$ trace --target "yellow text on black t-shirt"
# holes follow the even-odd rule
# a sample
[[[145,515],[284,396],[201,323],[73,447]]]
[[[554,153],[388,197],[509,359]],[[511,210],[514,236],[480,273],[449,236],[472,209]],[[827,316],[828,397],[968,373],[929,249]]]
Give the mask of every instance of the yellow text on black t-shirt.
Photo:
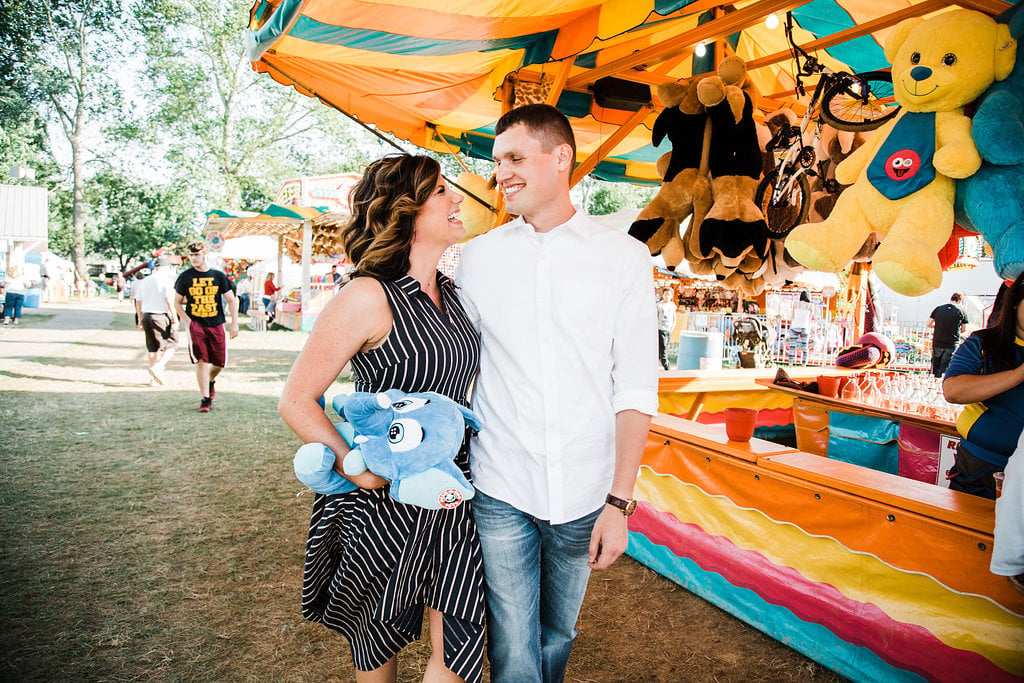
[[[202,278],[194,278],[188,291],[192,300],[190,318],[212,318],[218,315],[217,300],[220,288],[215,284],[212,276]]]

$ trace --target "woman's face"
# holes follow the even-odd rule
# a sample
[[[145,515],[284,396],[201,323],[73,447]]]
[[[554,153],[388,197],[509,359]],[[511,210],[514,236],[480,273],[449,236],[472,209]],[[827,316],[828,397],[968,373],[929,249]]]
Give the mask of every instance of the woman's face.
[[[459,215],[459,206],[464,198],[448,186],[444,179],[439,177],[437,183],[431,196],[422,207],[414,222],[414,242],[427,242],[440,245],[446,248],[462,239],[466,233]]]

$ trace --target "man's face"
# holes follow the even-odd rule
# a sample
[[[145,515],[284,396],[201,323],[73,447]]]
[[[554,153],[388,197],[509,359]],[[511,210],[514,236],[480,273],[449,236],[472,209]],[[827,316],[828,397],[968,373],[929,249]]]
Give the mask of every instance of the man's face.
[[[565,150],[572,149],[565,145],[557,145],[545,152],[545,146],[539,138],[533,136],[525,125],[516,124],[503,132],[494,139],[493,156],[496,163],[495,180],[504,195],[508,212],[523,217],[529,223],[534,215],[552,203],[554,199],[565,193],[566,180],[559,173],[566,165]]]
[[[207,252],[204,250],[196,252],[189,251],[189,261],[193,268],[201,271],[207,269]]]

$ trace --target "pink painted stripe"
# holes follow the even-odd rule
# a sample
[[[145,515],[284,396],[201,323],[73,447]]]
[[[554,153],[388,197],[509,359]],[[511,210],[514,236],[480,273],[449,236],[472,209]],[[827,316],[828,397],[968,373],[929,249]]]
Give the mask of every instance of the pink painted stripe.
[[[679,557],[693,561],[706,571],[718,573],[735,586],[752,590],[767,602],[787,608],[804,621],[822,625],[847,642],[867,648],[892,665],[931,678],[940,674],[944,680],[1019,680],[977,652],[959,649],[947,645],[922,626],[895,621],[876,605],[849,599],[833,586],[808,579],[794,569],[777,565],[759,553],[738,548],[728,538],[710,535],[695,524],[683,523],[669,513],[659,512],[643,502],[630,520],[630,531],[641,533],[652,542],[666,547]]]

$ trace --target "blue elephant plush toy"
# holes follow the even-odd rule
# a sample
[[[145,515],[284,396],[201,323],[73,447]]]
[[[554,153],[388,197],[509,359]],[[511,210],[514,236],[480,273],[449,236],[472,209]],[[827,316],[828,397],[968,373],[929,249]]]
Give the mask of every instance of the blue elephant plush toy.
[[[474,412],[435,392],[404,393],[395,389],[380,393],[359,392],[334,398],[333,406],[344,421],[336,424],[336,428],[352,449],[344,458],[342,468],[347,475],[354,476],[369,470],[391,482],[390,495],[399,503],[416,505],[428,509],[451,509],[474,497],[474,489],[454,460],[464,440],[467,426],[477,431],[483,426]],[[357,489],[354,483],[334,471],[335,455],[324,443],[308,443],[299,448],[294,457],[294,471],[299,480],[317,493],[328,494],[345,493]]]
[[[1024,5],[1017,5],[1009,19],[1010,34],[1017,40],[1015,65],[1009,77],[992,85],[982,97],[972,121],[972,136],[983,161],[981,168],[973,175],[956,183],[956,219],[959,224],[982,235],[993,249],[995,270],[1002,279],[1013,280],[1024,268]]]

